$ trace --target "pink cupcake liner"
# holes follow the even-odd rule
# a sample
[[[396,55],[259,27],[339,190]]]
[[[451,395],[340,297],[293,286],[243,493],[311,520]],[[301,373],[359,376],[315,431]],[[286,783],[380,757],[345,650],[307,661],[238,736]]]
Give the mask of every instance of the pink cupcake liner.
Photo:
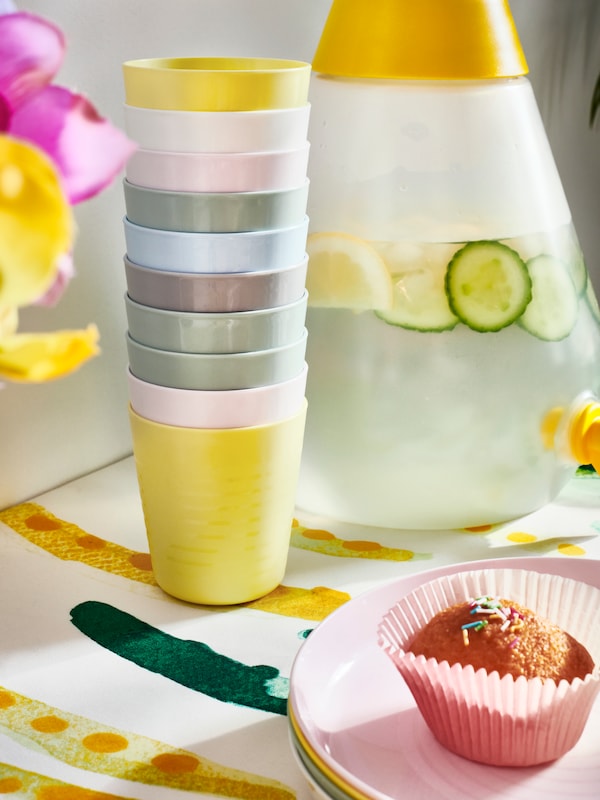
[[[570,750],[580,738],[600,687],[600,589],[571,579],[524,570],[490,570],[456,573],[423,585],[400,600],[383,618],[378,628],[379,644],[391,659],[405,680],[426,723],[438,741],[449,750],[470,760],[497,766],[529,766],[554,760]],[[574,682],[519,678],[484,671],[414,655],[408,649],[416,633],[437,613],[454,604],[487,595],[509,598],[559,625],[587,648],[595,663],[594,671],[583,680],[576,678]]]

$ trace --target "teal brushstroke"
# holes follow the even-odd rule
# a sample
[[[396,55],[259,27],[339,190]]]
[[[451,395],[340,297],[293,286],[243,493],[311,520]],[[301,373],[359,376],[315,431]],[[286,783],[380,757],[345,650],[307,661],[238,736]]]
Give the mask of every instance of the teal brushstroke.
[[[281,676],[275,667],[264,665],[249,666],[218,653],[202,642],[178,639],[108,604],[87,600],[71,609],[71,621],[83,634],[113,653],[145,669],[163,676],[195,691],[200,692],[220,701],[285,715],[289,688],[289,679]]]

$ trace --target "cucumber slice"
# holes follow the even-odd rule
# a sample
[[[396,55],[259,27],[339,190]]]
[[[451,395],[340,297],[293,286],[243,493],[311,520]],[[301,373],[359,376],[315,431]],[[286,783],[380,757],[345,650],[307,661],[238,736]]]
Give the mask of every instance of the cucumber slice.
[[[589,279],[588,273],[583,254],[579,246],[573,248],[569,262],[570,273],[578,295],[581,296],[585,294]]]
[[[595,319],[600,323],[600,309],[593,285],[590,279],[586,288],[585,295],[585,299],[590,310]]]
[[[482,332],[497,331],[511,324],[523,313],[531,299],[531,281],[526,265],[517,252],[506,245],[496,241],[477,241],[468,243],[455,253],[448,265],[445,278],[445,288],[451,310],[462,321],[474,330]]]
[[[392,276],[393,290],[393,305],[391,310],[375,311],[376,315],[386,323],[413,330],[428,332],[439,332],[454,328],[459,321],[457,316],[450,309],[444,289],[444,272],[440,270],[434,271],[430,269],[417,269]]]
[[[519,324],[530,333],[540,339],[547,341],[558,341],[567,337],[574,327],[578,313],[578,294],[568,267],[561,261],[553,256],[542,254],[527,261],[527,268],[531,278],[533,298],[519,320]]]
[[[531,253],[532,256],[542,253],[550,253],[554,255],[564,262],[568,267],[569,271],[577,292],[580,297],[584,295],[588,282],[589,277],[583,253],[576,233],[571,223],[570,224],[555,232],[555,241],[551,243],[549,247],[543,247],[538,250],[538,253]]]

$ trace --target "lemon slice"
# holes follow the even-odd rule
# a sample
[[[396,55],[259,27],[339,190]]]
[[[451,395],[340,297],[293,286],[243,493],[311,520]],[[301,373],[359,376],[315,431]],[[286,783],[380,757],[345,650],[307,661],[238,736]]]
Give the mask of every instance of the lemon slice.
[[[385,263],[375,249],[366,241],[346,233],[319,232],[309,235],[307,242],[307,250],[309,258],[306,284],[310,306],[346,308],[358,310],[379,310],[390,309],[393,304],[393,284]]]
[[[377,310],[377,315],[387,323],[413,330],[428,332],[439,332],[453,329],[459,322],[458,317],[450,310],[444,288],[444,272],[419,269],[393,276],[394,286],[394,306],[392,310]]]

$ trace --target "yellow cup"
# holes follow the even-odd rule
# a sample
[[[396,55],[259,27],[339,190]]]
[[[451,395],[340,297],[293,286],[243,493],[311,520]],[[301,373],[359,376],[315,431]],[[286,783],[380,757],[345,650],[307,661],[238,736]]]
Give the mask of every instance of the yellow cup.
[[[272,591],[282,580],[286,567],[303,439],[306,405],[305,400],[302,410],[294,416],[280,422],[260,426],[230,429],[193,429],[161,424],[148,420],[129,408],[135,461],[154,575],[161,588],[170,595],[189,602],[213,605],[224,605],[248,602]]]
[[[159,58],[128,61],[123,64],[126,105],[151,109],[215,112],[294,108],[307,104],[311,68],[308,62],[265,58]]]

